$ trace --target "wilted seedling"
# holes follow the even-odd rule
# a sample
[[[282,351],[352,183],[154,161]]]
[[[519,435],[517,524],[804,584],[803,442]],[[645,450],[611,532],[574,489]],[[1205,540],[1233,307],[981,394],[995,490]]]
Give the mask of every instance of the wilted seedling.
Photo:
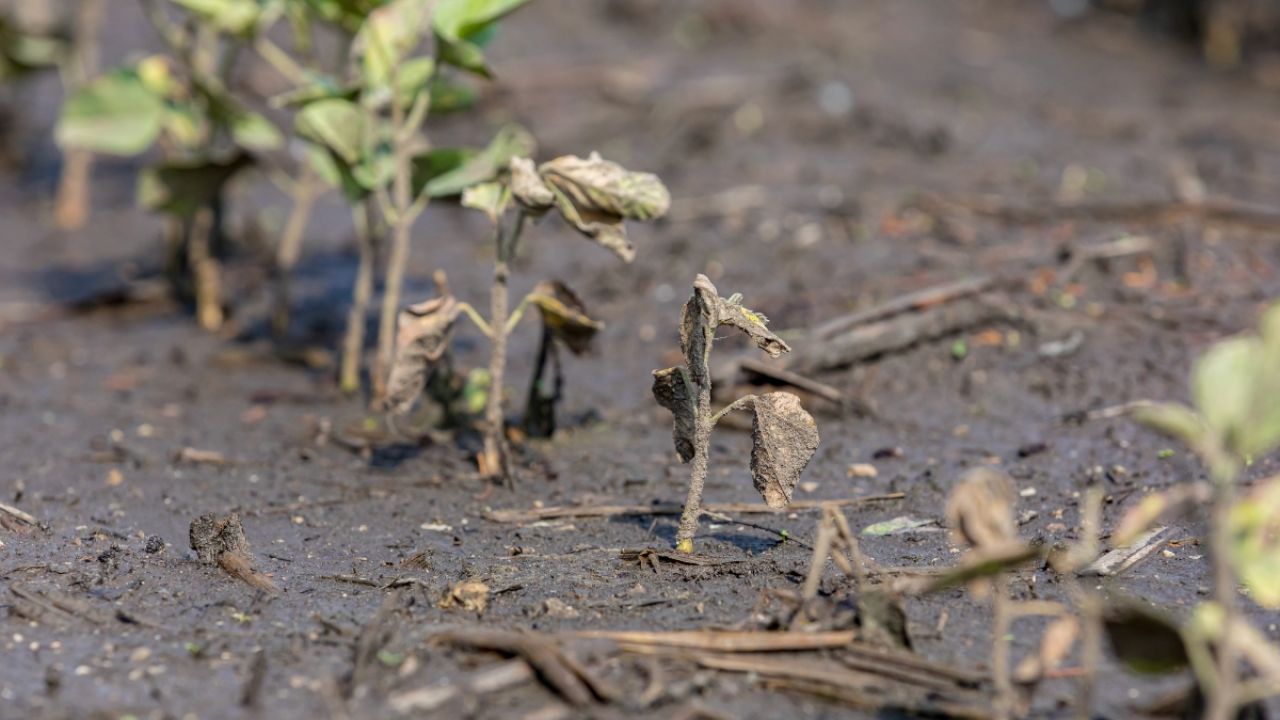
[[[483,474],[510,480],[513,473],[506,437],[503,391],[507,354],[507,338],[530,305],[537,307],[543,320],[543,339],[527,406],[526,424],[545,432],[554,427],[553,407],[562,381],[556,347],[560,343],[576,355],[586,351],[602,324],[589,316],[577,295],[560,281],[541,282],[512,311],[509,305],[509,266],[516,253],[526,223],[554,209],[577,230],[629,261],[635,257],[623,224],[626,219],[650,220],[664,215],[671,200],[661,181],[653,174],[629,171],[593,153],[588,159],[566,156],[538,165],[516,153],[532,152],[533,140],[525,131],[513,127],[494,141],[484,155],[463,163],[458,169],[441,177],[453,188],[462,188],[462,204],[484,213],[494,225],[495,259],[489,318],[485,319],[467,303],[458,303],[436,337],[445,337],[459,313],[467,315],[492,343],[484,417],[484,449],[479,461]],[[431,366],[440,359],[415,351],[413,335],[400,339],[388,390],[387,409],[403,413],[416,401]],[[546,394],[543,378],[548,360],[555,365],[552,394]]]
[[[681,345],[687,366],[655,370],[652,391],[659,404],[673,413],[674,421],[673,440],[681,462],[691,463],[691,481],[677,536],[676,550],[691,554],[701,509],[702,492],[708,473],[710,432],[721,417],[734,410],[750,410],[754,413],[751,467],[755,488],[771,508],[783,508],[788,504],[799,477],[817,449],[819,441],[816,423],[794,394],[781,392],[744,396],[713,415],[711,408],[710,356],[717,329],[725,324],[745,332],[760,349],[774,357],[791,350],[787,344],[768,329],[766,317],[743,306],[739,295],[723,299],[706,275],[698,275],[693,284],[693,294],[683,308],[681,323]]]

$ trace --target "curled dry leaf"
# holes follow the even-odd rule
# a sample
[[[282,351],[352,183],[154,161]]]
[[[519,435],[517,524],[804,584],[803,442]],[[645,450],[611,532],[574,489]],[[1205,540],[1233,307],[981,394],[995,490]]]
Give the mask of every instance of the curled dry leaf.
[[[654,371],[653,394],[658,403],[672,413],[674,421],[673,438],[676,450],[682,462],[689,463],[695,453],[695,398],[688,374],[684,368],[673,367]]]
[[[540,311],[544,323],[556,339],[560,341],[577,356],[589,351],[594,335],[604,327],[603,323],[589,317],[581,300],[568,286],[559,281],[543,281],[536,286],[528,298]]]
[[[632,172],[593,153],[589,157],[563,156],[542,164],[535,172],[532,161],[524,158],[513,159],[511,185],[514,196],[529,209],[542,212],[554,205],[565,219],[580,232],[613,252],[626,262],[634,260],[635,251],[627,236],[623,221],[628,219],[645,221],[659,218],[669,210],[670,194],[659,179],[651,173]]]
[[[741,305],[737,295],[728,300],[721,297],[716,288],[705,275],[699,274],[694,281],[693,294],[683,308],[681,323],[681,345],[693,382],[706,386],[709,382],[709,353],[716,329],[722,325],[729,325],[744,331],[761,350],[774,357],[790,351],[790,347],[767,327],[768,318]]]
[[[486,610],[489,596],[489,586],[482,581],[474,579],[468,579],[453,584],[448,588],[438,604],[439,608],[446,609],[460,607],[466,610],[481,614]]]
[[[544,211],[551,208],[555,200],[555,196],[551,189],[543,182],[537,171],[535,164],[531,159],[523,157],[517,157],[511,159],[510,168],[511,174],[510,185],[513,196],[525,207],[537,211]]]
[[[946,520],[955,544],[966,544],[978,550],[998,548],[1009,545],[1017,540],[1015,509],[1017,494],[1013,479],[1006,473],[990,467],[978,467],[967,471],[950,493],[946,509]]]
[[[407,412],[423,391],[431,367],[442,358],[448,347],[453,326],[461,310],[455,297],[446,295],[404,308],[398,316],[396,351],[388,381],[386,408],[397,413]]]
[[[791,496],[801,474],[815,453],[819,443],[816,421],[802,406],[798,397],[790,393],[774,392],[754,398],[753,442],[751,469],[755,488],[770,507],[783,508],[790,502]]]

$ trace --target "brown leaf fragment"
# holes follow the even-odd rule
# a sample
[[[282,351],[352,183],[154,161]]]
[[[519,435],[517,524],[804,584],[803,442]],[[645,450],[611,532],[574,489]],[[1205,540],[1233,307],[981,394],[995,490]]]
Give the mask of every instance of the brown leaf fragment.
[[[790,393],[774,392],[756,397],[754,401],[753,440],[751,467],[755,488],[770,507],[781,508],[787,505],[801,474],[815,453],[819,443],[819,437],[815,420],[802,406],[798,397]]]
[[[576,355],[581,355],[589,350],[594,336],[604,328],[604,324],[588,316],[585,306],[577,294],[561,281],[553,280],[540,282],[527,298],[538,307],[545,325],[557,339]]]
[[[695,426],[695,406],[694,392],[686,370],[680,366],[652,372],[654,376],[652,391],[657,402],[672,413],[674,422],[673,439],[677,453],[683,463],[689,463],[695,452],[694,438]]]
[[[768,318],[762,314],[751,310],[732,300],[721,299],[719,305],[719,324],[733,326],[745,332],[759,348],[772,357],[777,357],[792,350],[787,344],[767,328]]]
[[[715,287],[705,275],[698,274],[693,285],[693,293],[682,309],[680,337],[682,349],[692,382],[704,388],[710,385],[709,356],[714,337],[715,330],[719,322],[718,311],[720,300]]]
[[[489,586],[482,581],[475,579],[468,579],[453,584],[448,587],[437,606],[443,609],[459,607],[477,614],[483,614],[487,607],[490,591]]]
[[[951,529],[953,542],[968,545],[977,549],[990,549],[1007,545],[1017,540],[1015,509],[1017,494],[1014,481],[1007,473],[991,467],[978,467],[967,471],[950,493],[945,514],[947,525]]]
[[[406,308],[400,311],[397,323],[396,353],[389,376],[385,406],[390,411],[401,414],[407,412],[422,393],[431,367],[442,358],[449,345],[454,324],[462,308],[453,295],[445,295]]]

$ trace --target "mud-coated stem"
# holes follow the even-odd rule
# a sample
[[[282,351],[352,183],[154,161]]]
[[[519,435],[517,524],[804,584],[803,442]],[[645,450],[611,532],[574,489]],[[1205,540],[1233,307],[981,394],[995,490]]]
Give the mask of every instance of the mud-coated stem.
[[[503,401],[503,388],[506,360],[506,349],[508,333],[509,291],[509,263],[515,252],[526,217],[522,211],[518,211],[510,232],[504,233],[500,224],[495,232],[496,255],[491,293],[491,309],[489,321],[491,330],[490,390],[486,399],[484,445],[485,471],[499,477],[509,485],[512,481],[512,470],[505,435]]]
[[[1014,710],[1014,694],[1010,671],[1010,650],[1009,635],[1012,617],[1008,577],[1002,573],[995,577],[993,584],[993,607],[991,660],[993,680],[996,695],[995,699],[994,716],[997,720],[1007,720],[1012,717]]]
[[[212,251],[213,237],[215,233],[214,210],[210,207],[202,207],[195,215],[191,229],[189,256],[190,269],[194,282],[197,321],[201,328],[210,331],[217,331],[224,321],[221,300],[220,266]]]
[[[1218,639],[1215,680],[1209,696],[1208,711],[1205,716],[1208,720],[1228,720],[1235,717],[1239,699],[1238,652],[1235,634],[1232,630],[1238,623],[1240,613],[1237,598],[1237,582],[1230,560],[1230,550],[1232,542],[1231,513],[1235,497],[1234,474],[1219,472],[1215,478],[1211,528],[1211,551],[1214,579],[1214,600],[1222,607],[1224,631]]]
[[[692,553],[694,548],[693,539],[696,533],[701,512],[701,501],[709,465],[709,439],[713,423],[710,410],[711,398],[711,388],[708,380],[707,386],[698,386],[697,408],[695,412],[694,455],[691,461],[691,478],[689,492],[682,514],[677,536],[676,550],[680,552]]]
[[[392,188],[395,211],[392,245],[385,272],[385,284],[379,320],[377,352],[373,371],[374,397],[375,404],[380,403],[385,394],[386,383],[394,349],[395,324],[399,307],[404,274],[409,252],[411,226],[414,219],[408,212],[411,201],[411,160],[406,150],[406,144],[397,137],[395,145],[396,165]],[[405,108],[397,99],[392,101],[392,123],[398,136],[405,124]]]
[[[90,204],[90,181],[94,157],[88,150],[74,149],[66,152],[58,188],[55,213],[55,223],[60,229],[69,230],[81,228],[87,220]],[[78,12],[74,34],[74,50],[72,58],[65,64],[64,85],[67,93],[84,84],[98,73],[98,37],[103,15],[103,0],[83,0]]]
[[[315,174],[310,164],[306,164],[301,171],[302,175],[294,185],[291,192],[293,204],[277,249],[274,271],[274,305],[271,318],[273,334],[279,339],[287,335],[290,318],[289,282],[291,272],[299,257],[302,242],[318,192]]]
[[[349,311],[340,368],[340,389],[344,392],[351,393],[359,390],[361,357],[363,351],[365,322],[373,284],[373,268],[375,252],[367,201],[355,204],[352,210],[359,255],[359,261],[353,291],[352,305]]]

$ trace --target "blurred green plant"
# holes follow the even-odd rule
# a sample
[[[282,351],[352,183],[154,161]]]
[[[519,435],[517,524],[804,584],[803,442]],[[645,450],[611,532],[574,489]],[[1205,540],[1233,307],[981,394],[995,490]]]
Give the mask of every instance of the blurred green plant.
[[[1176,403],[1157,403],[1135,409],[1136,420],[1184,444],[1201,458],[1211,477],[1210,488],[1184,483],[1145,498],[1128,512],[1113,535],[1117,546],[1129,543],[1153,526],[1211,501],[1211,546],[1214,576],[1214,601],[1199,605],[1190,626],[1182,631],[1187,640],[1187,655],[1210,702],[1206,717],[1225,720],[1241,706],[1280,689],[1280,653],[1264,642],[1254,642],[1262,635],[1253,630],[1239,609],[1238,586],[1242,581],[1253,601],[1271,610],[1280,606],[1280,476],[1261,481],[1247,497],[1237,500],[1236,488],[1240,474],[1253,460],[1280,447],[1280,406],[1275,400],[1280,389],[1280,303],[1264,311],[1257,333],[1227,339],[1214,344],[1194,365],[1191,377],[1192,407]],[[1241,684],[1239,660],[1248,659],[1264,680]]]

